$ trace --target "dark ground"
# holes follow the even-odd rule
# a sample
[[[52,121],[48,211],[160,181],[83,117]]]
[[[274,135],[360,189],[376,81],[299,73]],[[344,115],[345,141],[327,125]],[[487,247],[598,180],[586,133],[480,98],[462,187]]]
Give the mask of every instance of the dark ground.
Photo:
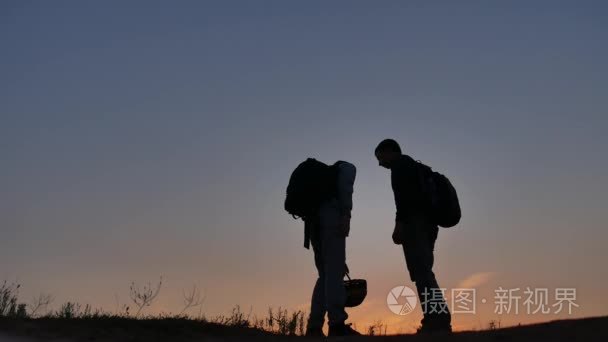
[[[74,318],[70,319],[54,318],[24,319],[0,318],[0,342],[12,342],[55,341],[59,342],[78,341],[144,341],[148,342],[165,341],[261,341],[302,341],[315,340],[303,337],[274,335],[266,332],[250,328],[234,327],[183,319],[150,319],[140,320],[125,318]],[[336,341],[426,341],[502,341],[608,341],[608,317],[581,319],[556,321],[531,325],[476,332],[460,332],[449,335],[438,335],[418,336],[410,335],[343,338],[331,338]]]

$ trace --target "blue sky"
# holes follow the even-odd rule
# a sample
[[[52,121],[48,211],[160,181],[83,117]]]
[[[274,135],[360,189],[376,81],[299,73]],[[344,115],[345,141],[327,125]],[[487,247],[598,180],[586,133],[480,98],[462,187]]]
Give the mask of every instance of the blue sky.
[[[347,243],[351,268],[370,280],[370,301],[381,303],[391,286],[408,283],[402,252],[390,240],[394,210],[388,175],[374,160],[373,149],[380,140],[390,137],[399,141],[406,152],[448,175],[460,193],[464,217],[458,229],[440,232],[436,272],[442,285],[452,287],[477,274],[492,274],[497,284],[577,287],[583,304],[579,316],[605,314],[606,303],[594,297],[608,277],[602,262],[606,257],[605,194],[608,190],[606,147],[608,96],[607,5],[601,1],[519,1],[505,2],[467,1],[305,1],[206,1],[150,2],[4,1],[0,6],[0,153],[2,164],[0,171],[0,277],[22,281],[24,294],[51,291],[60,300],[75,299],[112,308],[116,293],[126,299],[129,281],[148,281],[163,273],[168,281],[159,306],[169,311],[178,306],[181,288],[196,283],[208,290],[208,313],[224,312],[236,303],[264,311],[268,305],[298,307],[307,303],[315,277],[312,255],[302,248],[301,225],[283,212],[282,202],[289,174],[299,161],[311,156],[327,162],[346,159],[358,167],[351,237]],[[380,304],[367,316],[387,314]]]

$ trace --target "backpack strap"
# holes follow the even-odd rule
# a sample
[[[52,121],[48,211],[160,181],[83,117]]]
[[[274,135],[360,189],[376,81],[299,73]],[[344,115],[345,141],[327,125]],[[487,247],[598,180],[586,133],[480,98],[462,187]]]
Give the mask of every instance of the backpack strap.
[[[312,224],[309,219],[305,219],[304,222],[304,248],[309,249],[310,249],[310,245],[311,233],[312,228],[311,226]]]
[[[309,216],[303,219],[304,221],[304,248],[310,249],[310,244],[312,239],[318,238],[319,231],[318,233],[319,226],[318,224],[319,220],[318,215]]]

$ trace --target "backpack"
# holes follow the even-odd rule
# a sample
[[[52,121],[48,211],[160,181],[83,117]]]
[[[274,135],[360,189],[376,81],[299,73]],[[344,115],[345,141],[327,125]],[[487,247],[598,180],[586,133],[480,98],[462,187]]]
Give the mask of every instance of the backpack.
[[[418,168],[421,179],[423,194],[437,225],[444,228],[450,228],[458,224],[461,218],[461,210],[456,190],[446,176],[438,172],[432,170],[429,166],[417,161]]]
[[[336,188],[337,168],[333,166],[329,166],[313,158],[309,158],[298,165],[291,175],[287,188],[284,209],[296,219],[299,218],[305,219],[316,214],[320,206],[323,201],[330,198],[336,194]]]

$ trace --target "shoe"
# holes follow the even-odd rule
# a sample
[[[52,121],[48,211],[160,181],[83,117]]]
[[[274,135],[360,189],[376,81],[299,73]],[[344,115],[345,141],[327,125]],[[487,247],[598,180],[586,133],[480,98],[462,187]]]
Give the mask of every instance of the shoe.
[[[417,334],[438,333],[450,333],[452,332],[452,328],[450,323],[434,322],[433,323],[429,322],[427,323],[423,320],[420,327],[417,330]]]
[[[307,327],[305,334],[306,337],[325,337],[321,327],[317,328],[315,328]]]
[[[436,333],[452,333],[451,322],[451,317],[442,315],[436,316],[438,315],[434,315],[430,317],[424,317],[421,322],[421,326],[417,329],[417,334]]]
[[[334,325],[329,327],[329,332],[328,336],[330,337],[335,336],[358,336],[362,335],[351,327],[351,324],[337,324],[339,325]]]

